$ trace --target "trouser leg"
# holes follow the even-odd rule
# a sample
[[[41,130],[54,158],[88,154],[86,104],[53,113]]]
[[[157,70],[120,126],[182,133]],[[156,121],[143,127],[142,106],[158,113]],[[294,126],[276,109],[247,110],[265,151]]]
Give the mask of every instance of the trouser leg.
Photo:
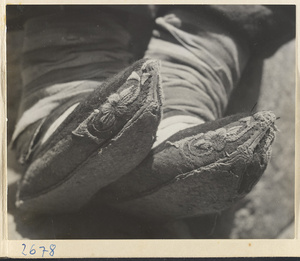
[[[153,58],[160,59],[162,64],[162,71],[163,89],[165,100],[163,107],[163,120],[160,125],[158,133],[158,140],[157,144],[176,132],[187,127],[222,117],[227,106],[230,95],[237,84],[245,67],[248,60],[248,50],[242,39],[238,39],[235,35],[230,34],[210,17],[200,12],[198,15],[189,9],[174,9],[169,11],[163,16],[156,19],[156,28],[153,32],[153,35],[146,52],[145,56]]]

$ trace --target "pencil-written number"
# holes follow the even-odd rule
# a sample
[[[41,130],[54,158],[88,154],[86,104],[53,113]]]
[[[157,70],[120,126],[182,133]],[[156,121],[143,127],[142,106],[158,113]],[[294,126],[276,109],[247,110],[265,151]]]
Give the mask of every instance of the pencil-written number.
[[[55,252],[54,251],[56,247],[56,245],[54,244],[50,244],[50,246],[48,248],[44,246],[42,246],[36,247],[35,244],[31,245],[30,249],[28,251],[28,246],[27,248],[26,244],[22,244],[23,248],[22,253],[24,256],[30,255],[32,256],[37,254],[38,255],[42,255],[40,256],[44,257],[45,253],[51,255],[49,256],[54,256]]]

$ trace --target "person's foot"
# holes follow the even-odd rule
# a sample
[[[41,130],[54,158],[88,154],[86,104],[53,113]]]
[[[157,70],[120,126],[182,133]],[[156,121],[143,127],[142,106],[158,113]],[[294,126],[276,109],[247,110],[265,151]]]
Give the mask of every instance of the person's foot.
[[[53,134],[33,153],[30,165],[20,183],[17,201],[17,205],[23,209],[40,211],[58,211],[65,212],[79,209],[101,188],[116,180],[137,166],[149,152],[153,143],[158,124],[160,119],[161,97],[159,70],[159,63],[154,60],[140,60],[108,81],[78,105],[74,111],[64,120]]]
[[[257,183],[264,171],[270,158],[271,144],[274,139],[276,129],[275,125],[276,116],[271,112],[258,112],[251,116],[235,115],[189,128],[175,134],[155,148],[136,169],[100,191],[94,200],[110,204],[126,212],[131,213],[151,219],[179,218],[219,212],[229,207],[250,192],[253,186]]]

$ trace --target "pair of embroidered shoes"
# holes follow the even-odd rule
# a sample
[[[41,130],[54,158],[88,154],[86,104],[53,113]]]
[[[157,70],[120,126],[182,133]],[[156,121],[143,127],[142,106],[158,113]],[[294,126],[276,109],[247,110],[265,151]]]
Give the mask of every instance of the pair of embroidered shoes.
[[[63,120],[56,124],[56,119],[51,113],[25,129],[14,141],[15,147],[20,147],[25,156],[20,158],[25,165],[26,170],[20,182],[16,205],[23,210],[49,213],[77,211],[90,202],[97,205],[106,204],[134,214],[150,218],[177,218],[219,212],[230,206],[249,192],[259,179],[267,165],[270,154],[270,148],[275,132],[275,115],[271,112],[259,112],[252,115],[236,115],[190,127],[176,133],[151,150],[154,143],[163,108],[161,78],[159,61],[151,59],[143,59],[102,83],[89,95],[76,96],[76,108]],[[77,64],[69,64],[69,59],[58,63],[61,67],[64,61],[70,67],[65,70],[80,67],[82,54],[79,52]],[[80,50],[83,41],[85,49],[88,45],[79,36],[72,45],[72,49],[78,40]],[[85,70],[95,67],[93,62],[93,67],[83,66]],[[32,84],[34,92],[36,81],[32,80]],[[87,71],[83,78],[93,73]],[[32,63],[40,60],[29,59]],[[104,60],[114,56],[109,54]],[[83,80],[81,89],[85,89]],[[57,124],[53,130],[47,131]],[[59,107],[65,107],[62,102]],[[101,68],[105,71],[105,64]]]
[[[274,138],[275,128],[275,115],[270,112],[258,112],[251,116],[236,115],[203,124],[180,131],[151,151],[160,119],[162,103],[159,64],[156,60],[140,60],[108,81],[93,93],[75,109],[51,136],[32,156],[31,161],[20,183],[17,204],[22,209],[41,212],[66,212],[78,210],[93,198],[100,203],[112,205],[138,215],[160,218],[181,217],[218,212],[228,207],[248,193],[261,176],[267,165],[270,154],[270,146]]]

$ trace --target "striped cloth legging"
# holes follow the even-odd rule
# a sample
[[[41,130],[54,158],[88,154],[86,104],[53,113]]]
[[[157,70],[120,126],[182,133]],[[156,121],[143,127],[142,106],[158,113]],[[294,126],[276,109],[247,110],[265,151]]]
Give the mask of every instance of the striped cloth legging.
[[[34,18],[28,21],[25,26],[25,37],[23,47],[22,67],[23,93],[20,109],[20,116],[13,135],[12,141],[16,146],[20,157],[24,159],[30,152],[32,137],[39,137],[40,140],[35,139],[35,143],[40,142],[50,127],[54,128],[62,122],[56,119],[70,113],[80,101],[84,100],[86,96],[96,88],[101,88],[101,82],[112,76],[130,63],[132,56],[128,50],[130,35],[122,25],[122,18],[106,11],[100,15],[81,16],[67,15],[63,13]],[[212,20],[204,15],[198,16],[191,12],[178,8],[167,15],[156,19],[156,25],[145,56],[162,60],[162,70],[163,90],[165,99],[163,107],[163,118],[178,115],[189,115],[201,118],[205,121],[213,120],[222,116],[232,90],[239,80],[242,71],[247,61],[248,53],[243,44],[228,33]]]

